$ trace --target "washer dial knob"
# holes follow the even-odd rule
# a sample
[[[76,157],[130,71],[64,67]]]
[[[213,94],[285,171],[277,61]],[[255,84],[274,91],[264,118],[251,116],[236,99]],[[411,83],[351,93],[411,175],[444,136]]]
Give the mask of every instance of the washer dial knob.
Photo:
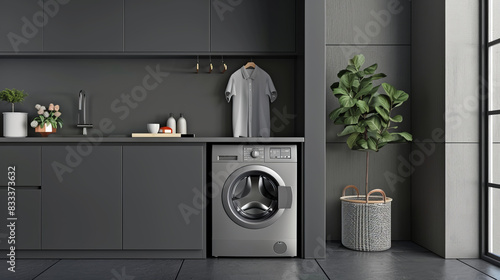
[[[260,156],[260,152],[257,150],[252,150],[250,155],[251,155],[252,158],[258,158]]]

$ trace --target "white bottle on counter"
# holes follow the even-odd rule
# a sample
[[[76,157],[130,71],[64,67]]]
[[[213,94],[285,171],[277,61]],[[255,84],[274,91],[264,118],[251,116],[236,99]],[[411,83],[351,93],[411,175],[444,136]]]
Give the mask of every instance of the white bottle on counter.
[[[187,124],[186,120],[183,116],[183,114],[180,114],[180,117],[177,122],[178,126],[178,133],[185,134],[187,134]]]
[[[168,118],[166,126],[171,128],[172,129],[172,133],[176,133],[176,121],[173,115],[173,113],[171,113],[169,118]]]

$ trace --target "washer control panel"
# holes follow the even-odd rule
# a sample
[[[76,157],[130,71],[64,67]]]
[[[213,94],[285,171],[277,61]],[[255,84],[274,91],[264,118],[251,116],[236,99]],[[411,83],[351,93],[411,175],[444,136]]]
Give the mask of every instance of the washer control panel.
[[[270,148],[270,156],[269,154],[270,159],[291,159],[292,157],[291,152],[291,148]]]
[[[263,147],[244,147],[244,161],[263,161],[265,157],[265,148]]]

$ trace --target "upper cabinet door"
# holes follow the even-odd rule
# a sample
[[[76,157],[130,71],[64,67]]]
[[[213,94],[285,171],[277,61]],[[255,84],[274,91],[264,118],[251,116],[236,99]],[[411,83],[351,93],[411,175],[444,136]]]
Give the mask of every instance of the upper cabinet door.
[[[44,29],[44,51],[61,52],[112,52],[123,51],[123,0],[108,0],[104,1],[100,0],[67,0],[58,2],[68,3],[60,7],[59,11],[50,19]],[[44,0],[45,4],[52,0]]]
[[[125,51],[138,52],[208,52],[210,39],[210,4],[209,0],[125,0]]]
[[[7,52],[11,53],[24,52],[35,52],[42,51],[42,41],[44,20],[44,16],[42,8],[37,0],[0,0],[0,52]]]
[[[211,0],[211,50],[214,52],[261,52],[265,53],[274,52],[295,52],[295,26],[296,22],[295,11],[295,0],[253,0],[249,1],[239,0]]]

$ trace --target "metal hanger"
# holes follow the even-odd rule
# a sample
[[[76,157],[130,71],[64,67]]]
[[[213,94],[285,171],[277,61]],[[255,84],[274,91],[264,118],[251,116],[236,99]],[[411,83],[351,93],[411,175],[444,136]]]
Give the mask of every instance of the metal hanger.
[[[198,75],[199,71],[199,56],[197,56],[196,72]]]
[[[211,57],[211,54],[209,57],[210,62],[209,67],[209,72],[207,73],[212,73],[213,69],[213,65]]]
[[[223,56],[222,57],[222,68],[221,73],[224,74],[227,70],[228,69],[227,65],[224,61]]]

